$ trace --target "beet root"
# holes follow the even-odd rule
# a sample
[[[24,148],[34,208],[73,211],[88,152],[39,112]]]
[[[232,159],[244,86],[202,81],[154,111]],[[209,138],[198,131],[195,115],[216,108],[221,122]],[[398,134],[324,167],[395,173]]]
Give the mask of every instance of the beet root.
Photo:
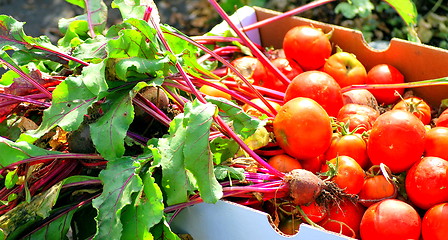
[[[290,196],[293,200],[293,203],[297,205],[304,205],[313,202],[322,192],[325,187],[325,182],[313,173],[309,171],[302,169],[294,169],[285,176],[284,180],[289,186],[290,192]]]

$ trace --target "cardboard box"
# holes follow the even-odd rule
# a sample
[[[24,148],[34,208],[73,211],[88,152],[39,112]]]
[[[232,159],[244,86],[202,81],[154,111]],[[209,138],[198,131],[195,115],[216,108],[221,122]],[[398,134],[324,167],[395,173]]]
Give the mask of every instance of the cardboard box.
[[[358,31],[307,19],[295,17],[278,20],[248,34],[252,40],[266,47],[271,46],[275,48],[281,48],[284,34],[291,28],[298,25],[310,25],[321,28],[326,32],[333,30],[331,41],[347,52],[355,54],[368,70],[377,64],[385,63],[393,65],[403,73],[407,82],[439,78],[448,76],[448,51],[442,49],[398,39],[392,39],[388,48],[384,50],[376,50],[370,47],[364,40],[362,34]],[[253,239],[262,240],[283,239],[306,240],[315,240],[352,239],[303,224],[300,227],[299,233],[293,236],[283,236],[274,229],[270,223],[270,217],[266,213],[225,201],[220,201],[216,204],[207,204],[203,203],[184,209],[173,221],[171,225],[173,230],[178,233],[188,233],[196,240]],[[237,11],[234,15],[234,20],[241,20],[243,26],[246,26],[252,22],[269,18],[280,13],[266,9],[245,7]],[[448,85],[443,86],[414,88],[414,94],[424,98],[434,109],[438,108],[442,99],[448,98]],[[219,32],[226,28],[225,24],[221,24],[211,31]]]
[[[200,203],[184,209],[176,216],[170,225],[173,231],[177,233],[187,233],[191,235],[194,240],[278,240],[282,239],[301,240],[348,240],[353,239],[330,232],[318,229],[306,224],[300,224],[299,233],[293,236],[285,235],[275,229],[271,223],[271,218],[267,213],[226,201],[219,201],[215,204]]]

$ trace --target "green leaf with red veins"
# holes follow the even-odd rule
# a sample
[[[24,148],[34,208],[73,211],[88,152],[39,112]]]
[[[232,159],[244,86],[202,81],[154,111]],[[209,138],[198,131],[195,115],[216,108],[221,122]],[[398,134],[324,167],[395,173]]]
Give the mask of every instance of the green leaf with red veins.
[[[106,46],[108,39],[102,36],[98,36],[94,39],[88,39],[82,44],[73,50],[73,52],[72,56],[82,60],[94,63],[98,63],[100,62],[107,57]]]
[[[59,126],[66,131],[72,131],[77,129],[84,120],[84,116],[88,114],[89,108],[99,99],[103,97],[107,94],[107,85],[104,78],[105,67],[103,63],[98,64],[92,64],[84,68],[81,76],[75,77],[69,77],[58,85],[52,93],[52,105],[44,111],[42,122],[38,129],[23,134],[19,139],[33,142],[44,134],[52,129],[56,126]]]
[[[148,44],[147,40],[148,38],[141,32],[137,30],[133,29],[124,29],[119,32],[119,38],[109,40],[107,45],[108,57],[111,58],[121,58],[140,57],[150,59],[155,59],[155,57],[158,53],[158,49],[157,49],[155,44],[150,41]]]
[[[157,7],[153,0],[114,0],[112,3],[112,8],[118,8],[120,11],[123,19],[125,20],[130,18],[143,19],[143,18],[148,7],[151,7],[152,10],[151,15],[156,23],[160,23],[160,18]]]
[[[232,139],[226,138],[218,138],[220,137],[213,139],[210,143],[211,150],[213,153],[214,163],[218,165],[225,161],[230,159],[233,158],[240,148],[240,147],[237,142]]]
[[[147,80],[148,77],[153,78],[164,76],[163,73],[164,69],[171,60],[167,57],[160,59],[150,59],[138,57],[131,57],[133,58],[116,59],[115,65],[115,69],[116,77],[119,79],[127,81],[138,80]]]
[[[38,156],[50,154],[59,154],[55,151],[49,151],[38,147],[33,145],[26,142],[14,142],[0,136],[0,167],[3,168],[9,165],[22,160],[29,159],[27,158]]]
[[[153,234],[154,238],[155,239],[174,240],[181,240],[178,235],[172,232],[170,228],[169,224],[166,220],[166,217],[165,217],[162,222],[161,222],[155,226],[151,229],[151,233]]]
[[[104,115],[99,118],[96,122],[90,124],[91,138],[98,152],[106,159],[110,160],[122,157],[125,151],[125,144],[124,140],[130,125],[134,118],[134,108],[132,100],[138,91],[143,88],[146,84],[141,83],[136,85],[132,90],[119,91],[109,95],[106,101],[102,106],[104,110]]]
[[[5,15],[0,15],[0,49],[5,50],[13,50],[15,51],[12,57],[20,66],[33,62],[37,65],[40,60],[51,59],[53,66],[55,62],[67,64],[67,59],[56,56],[61,54],[66,56],[68,55],[62,53],[60,49],[52,44],[47,36],[42,36],[35,38],[26,35],[23,30],[24,22],[19,22],[13,18]]]
[[[119,239],[122,233],[123,228],[123,224],[120,218],[125,207],[133,203],[133,194],[143,190],[143,184],[142,180],[136,172],[140,166],[139,162],[135,159],[130,157],[125,157],[121,158],[117,158],[108,162],[106,169],[101,171],[99,177],[103,184],[103,193],[92,202],[93,207],[97,209],[98,214],[95,219],[97,223],[97,232],[93,239],[107,239],[112,237],[115,239]]]
[[[58,40],[58,44],[63,47],[70,48],[74,48],[80,45],[85,41],[91,37],[88,34],[89,29],[88,22],[83,20],[77,20],[69,23],[66,30],[65,29],[64,37]]]
[[[132,26],[143,34],[148,40],[152,42],[152,44],[157,44],[158,48],[160,48],[160,43],[157,39],[157,32],[151,24],[143,20],[134,18],[130,18],[125,21],[125,23],[132,25]]]
[[[188,201],[188,197],[192,190],[198,189],[202,198],[205,202],[213,203],[222,197],[222,188],[215,177],[213,167],[213,157],[210,148],[209,141],[210,129],[216,109],[214,105],[209,103],[203,104],[196,100],[186,104],[184,113],[176,116],[170,125],[169,136],[159,140],[159,150],[162,156],[161,163],[163,172],[162,185],[167,195],[167,204],[171,205]]]
[[[72,222],[73,214],[79,209],[75,209],[71,211],[70,211],[55,219],[50,222],[35,232],[29,235],[27,235],[27,239],[38,239],[53,240],[66,239],[67,235],[68,232],[71,226],[70,227],[71,220]]]
[[[221,110],[220,115],[230,126],[232,126],[235,132],[244,139],[246,139],[253,135],[258,129],[263,127],[266,122],[261,120],[257,118],[252,117],[246,113],[237,105],[233,102],[222,98],[211,97],[207,96],[207,101],[214,104]]]
[[[28,36],[24,34],[23,28],[24,22],[19,22],[13,18],[9,16],[4,15],[0,15],[0,49],[2,49],[6,46],[16,49],[20,49],[24,50],[27,48],[22,44],[16,41],[25,43],[34,44],[33,38]],[[7,50],[9,49],[4,49]]]
[[[143,191],[138,195],[136,197],[133,204],[126,206],[123,210],[121,216],[121,221],[123,224],[122,239],[148,239],[152,234],[148,231],[163,219],[163,214],[164,208],[162,192],[159,187],[155,182],[155,180],[151,175],[151,171],[147,171],[142,178],[143,182]]]
[[[88,30],[90,37],[94,38],[98,34],[102,34],[106,27],[107,18],[108,10],[107,5],[101,0],[87,0],[89,1],[81,0],[83,1],[75,0],[67,0],[71,3],[80,7],[84,9],[84,14],[76,16],[72,18],[68,19],[60,19],[59,23],[59,27],[62,33],[66,34],[67,27],[73,22],[80,20],[87,22],[88,26]]]

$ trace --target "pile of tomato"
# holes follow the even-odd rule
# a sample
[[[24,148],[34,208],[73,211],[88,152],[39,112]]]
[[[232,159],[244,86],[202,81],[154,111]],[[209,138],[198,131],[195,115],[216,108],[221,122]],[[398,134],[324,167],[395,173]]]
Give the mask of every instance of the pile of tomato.
[[[271,166],[283,172],[298,168],[306,169],[338,185],[345,193],[357,196],[356,201],[341,201],[334,205],[325,208],[315,203],[300,207],[302,211],[296,219],[289,215],[280,220],[278,226],[283,232],[293,234],[298,228],[290,228],[291,221],[302,222],[304,217],[327,230],[362,239],[445,239],[448,234],[448,111],[428,105],[425,100],[402,88],[344,90],[351,85],[405,83],[405,78],[400,70],[389,64],[380,64],[367,70],[354,54],[336,48],[332,45],[331,37],[320,29],[308,26],[297,26],[288,31],[284,39],[283,48],[268,56],[272,63],[291,81],[286,84],[254,57],[248,56],[239,57],[232,62],[256,86],[280,92],[283,98],[265,97],[271,108],[267,108],[259,98],[254,97],[252,101],[273,115],[267,123],[274,137],[269,147],[273,151],[259,150]],[[258,110],[245,104],[242,109],[255,117],[267,117]],[[293,208],[284,202],[281,207],[287,212]],[[222,86],[230,89],[235,88],[223,81]],[[230,95],[223,94],[225,98],[231,99]]]

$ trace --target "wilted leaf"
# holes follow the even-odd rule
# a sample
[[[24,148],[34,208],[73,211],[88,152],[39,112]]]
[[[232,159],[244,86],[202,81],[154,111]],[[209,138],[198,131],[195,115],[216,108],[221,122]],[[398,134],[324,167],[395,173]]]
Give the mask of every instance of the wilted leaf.
[[[29,226],[37,221],[49,216],[50,212],[55,204],[58,197],[60,189],[63,184],[59,183],[53,186],[48,190],[33,197],[29,203],[23,202],[11,210],[0,217],[0,228],[6,236],[7,235],[10,239],[14,239],[11,235],[17,235],[28,226]]]

